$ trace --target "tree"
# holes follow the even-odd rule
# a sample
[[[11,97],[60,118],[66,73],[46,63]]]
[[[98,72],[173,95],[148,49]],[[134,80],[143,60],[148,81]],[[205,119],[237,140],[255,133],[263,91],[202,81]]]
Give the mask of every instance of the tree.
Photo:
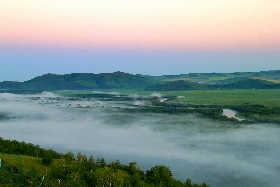
[[[104,158],[100,158],[102,159],[98,158],[96,162],[96,165],[97,163],[98,167],[103,168],[106,166],[106,163]]]
[[[138,165],[137,166],[137,162],[131,162],[130,164],[129,162],[128,171],[130,175],[132,175],[137,172],[141,170],[140,169]]]
[[[88,170],[91,171],[96,169],[96,165],[95,160],[93,157],[93,155],[91,155],[88,160],[87,167]]]
[[[164,186],[168,186],[169,181],[172,179],[172,174],[170,168],[162,165],[156,165],[156,166],[151,168],[151,169],[146,172],[146,176],[148,180],[152,183],[156,185]]]
[[[71,163],[72,160],[75,160],[74,154],[70,151],[68,152],[64,155],[64,158],[67,163]]]
[[[67,186],[83,187],[86,187],[87,186],[85,181],[84,181],[81,176],[78,172],[74,172],[70,174],[69,181],[67,184]]]
[[[191,179],[190,178],[186,179],[186,180],[184,184],[186,187],[210,187],[210,185],[207,185],[205,182],[200,185],[198,184],[192,184]]]
[[[87,163],[87,156],[85,154],[83,155],[80,153],[78,153],[77,158],[78,163],[81,165],[86,165]]]
[[[113,172],[113,173],[117,173],[118,169],[118,167],[115,161],[112,161],[109,165],[109,166]]]
[[[63,181],[63,180],[67,180],[72,172],[73,172],[73,170],[64,160],[62,161],[58,164],[52,166],[52,171],[51,175],[54,179],[55,178],[59,179]]]
[[[47,166],[51,164],[53,161],[53,157],[50,151],[46,151],[42,157],[42,164],[47,165]]]
[[[129,182],[131,186],[139,186],[139,184],[141,181],[141,175],[139,173],[135,173],[132,175],[130,175],[129,180]]]

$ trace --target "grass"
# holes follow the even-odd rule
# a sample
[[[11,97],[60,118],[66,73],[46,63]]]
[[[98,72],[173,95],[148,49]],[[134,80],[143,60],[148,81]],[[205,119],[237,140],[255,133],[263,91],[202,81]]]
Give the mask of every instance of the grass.
[[[0,158],[2,159],[2,162],[11,165],[13,165],[20,169],[22,168],[26,170],[33,170],[41,174],[44,174],[46,169],[46,166],[42,165],[42,160],[43,159],[34,157],[23,155],[5,154],[0,154]],[[21,167],[21,162],[20,157],[22,160],[22,165]]]
[[[163,97],[176,96],[185,96],[185,97],[168,101],[166,102],[170,103],[174,103],[181,102],[190,104],[205,105],[241,105],[245,103],[263,105],[269,107],[280,107],[280,90],[276,89],[264,90],[253,89],[249,90],[204,90],[182,91],[168,91],[162,92],[164,91],[157,92],[153,91],[133,92],[129,91],[121,94],[126,95],[134,94],[141,95],[151,95],[154,93],[160,93]]]
[[[245,103],[263,105],[269,107],[280,107],[280,95],[279,90],[207,90],[203,91],[196,91],[180,92],[176,93],[186,97],[182,98],[169,101],[170,102],[178,102],[180,101],[184,103],[192,104],[215,105],[241,105]],[[175,93],[169,93],[170,95],[174,95]]]
[[[48,167],[42,164],[42,160],[43,159],[30,156],[22,155],[8,154],[0,153],[0,158],[2,162],[2,165],[5,164],[9,165],[14,166],[20,170],[23,169],[25,172],[29,170],[33,171],[42,175],[42,176],[45,175],[45,181],[48,178],[53,181],[54,184],[58,183],[57,180],[49,177],[47,177],[51,174],[53,166],[61,165],[62,159],[54,159],[51,165],[48,166]],[[118,178],[119,180],[124,181],[124,179],[130,176],[126,172],[122,170],[118,170],[116,174],[115,174]],[[73,168],[77,167],[77,163],[73,160],[69,166]],[[105,170],[109,170],[111,169],[106,166],[105,165]],[[22,160],[22,166],[21,163],[20,156]]]
[[[61,161],[61,159],[54,159],[52,164],[46,170],[46,166],[42,164],[42,158],[40,158],[29,156],[24,155],[6,154],[0,153],[0,157],[3,163],[10,165],[16,166],[17,168],[27,170],[32,170],[43,175],[44,175],[47,173],[45,172],[50,173],[52,166],[55,165],[59,164]],[[21,163],[20,156],[22,160],[22,165],[21,167]]]
[[[254,104],[263,105],[269,107],[280,107],[280,89],[251,89],[241,90],[203,90],[181,91],[145,91],[123,90],[101,90],[104,92],[116,92],[122,95],[133,95],[146,96],[150,96],[156,93],[161,95],[163,97],[170,97],[185,96],[185,97],[167,101],[165,102],[171,103],[175,103],[179,102],[191,104],[202,105],[241,105],[245,103],[250,104]],[[88,90],[87,91],[83,91],[53,92],[60,95],[84,94],[88,94],[93,92]]]
[[[209,80],[216,81],[226,80],[227,79],[231,77],[212,77],[210,78],[209,79]]]
[[[271,80],[261,79],[264,80],[269,81],[274,83],[278,83],[279,85],[280,81],[280,80]]]

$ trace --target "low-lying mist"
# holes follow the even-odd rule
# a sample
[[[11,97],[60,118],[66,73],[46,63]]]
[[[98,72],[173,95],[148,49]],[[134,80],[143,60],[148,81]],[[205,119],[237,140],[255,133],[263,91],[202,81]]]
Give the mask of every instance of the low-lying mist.
[[[124,165],[135,160],[143,171],[157,165],[169,166],[175,178],[184,182],[189,176],[195,184],[205,182],[213,186],[275,186],[279,185],[280,163],[279,159],[280,149],[280,129],[278,125],[270,124],[239,125],[205,119],[192,114],[180,114],[130,113],[123,112],[122,107],[134,106],[135,101],[128,102],[99,101],[95,99],[72,100],[49,93],[34,95],[16,95],[4,93],[0,95],[0,114],[4,114],[10,118],[0,120],[1,137],[38,144],[43,148],[65,153],[71,151],[76,154],[80,152],[89,156],[94,155],[95,159],[104,158],[107,163],[119,159]]]

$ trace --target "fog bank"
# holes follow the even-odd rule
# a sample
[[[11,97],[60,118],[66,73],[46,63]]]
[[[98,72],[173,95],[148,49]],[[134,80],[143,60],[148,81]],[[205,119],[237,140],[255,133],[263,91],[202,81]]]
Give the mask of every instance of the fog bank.
[[[200,118],[192,114],[180,114],[124,113],[120,108],[129,105],[133,106],[133,102],[109,102],[92,99],[76,100],[70,100],[47,92],[39,95],[28,95],[0,94],[0,112],[11,118],[0,121],[0,127],[1,137],[8,139],[13,139],[37,144],[44,148],[66,153],[70,151],[89,155],[94,155],[95,159],[104,157],[107,164],[118,158],[124,165],[132,161],[136,161],[142,170],[146,170],[158,164],[169,166],[175,178],[184,182],[189,176],[193,182],[200,183],[205,182],[213,186],[275,186],[279,185],[280,163],[279,159],[280,149],[280,130],[278,125],[270,124],[237,125]]]

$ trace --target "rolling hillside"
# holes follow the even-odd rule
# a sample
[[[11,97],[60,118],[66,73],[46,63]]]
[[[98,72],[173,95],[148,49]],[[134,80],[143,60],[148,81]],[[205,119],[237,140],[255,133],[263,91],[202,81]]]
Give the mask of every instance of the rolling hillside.
[[[280,89],[280,84],[278,83],[274,83],[270,81],[255,79],[246,79],[244,80],[240,80],[232,83],[226,84],[221,83],[219,84],[196,83],[194,82],[180,80],[176,81],[169,82],[161,84],[154,85],[146,88],[145,90],[150,91],[176,91],[197,90],[201,90],[222,89]]]
[[[279,83],[275,83],[270,81],[257,79],[245,79],[247,80],[242,80],[238,81],[228,84],[223,85],[219,88],[228,89],[280,89],[280,85]]]
[[[46,74],[32,79],[28,81],[22,82],[17,82],[7,81],[0,83],[0,89],[23,89],[30,90],[34,89],[39,90],[72,90],[95,89],[141,89],[147,86],[151,85],[155,83],[155,81],[150,79],[130,74],[121,72],[115,72],[113,73],[104,73],[100,74],[86,73],[75,73],[63,75],[50,74]]]
[[[148,91],[178,91],[193,90],[208,89],[210,88],[208,84],[201,84],[193,82],[186,81],[180,80],[177,81],[169,82],[161,84],[157,84],[146,88],[145,90]]]
[[[195,73],[176,75],[150,76],[137,74],[137,75],[121,72],[95,74],[93,73],[75,73],[62,75],[52,74],[46,74],[24,82],[6,81],[0,83],[0,88],[2,91],[11,90],[15,91],[20,90],[32,90],[52,90],[74,90],[97,89],[125,89],[157,91],[174,91],[195,90],[218,89],[280,89],[280,70],[276,70],[272,71],[250,72],[220,73]]]
[[[193,73],[176,75],[172,75],[154,76],[142,76],[152,78],[156,80],[165,81],[169,82],[170,81],[184,80],[187,81],[201,83],[221,83],[226,84],[234,82],[241,80],[250,79],[256,79],[267,80],[276,83],[280,83],[280,70],[274,70],[270,71],[250,72],[244,72],[224,73],[214,73],[216,72],[210,73]]]

